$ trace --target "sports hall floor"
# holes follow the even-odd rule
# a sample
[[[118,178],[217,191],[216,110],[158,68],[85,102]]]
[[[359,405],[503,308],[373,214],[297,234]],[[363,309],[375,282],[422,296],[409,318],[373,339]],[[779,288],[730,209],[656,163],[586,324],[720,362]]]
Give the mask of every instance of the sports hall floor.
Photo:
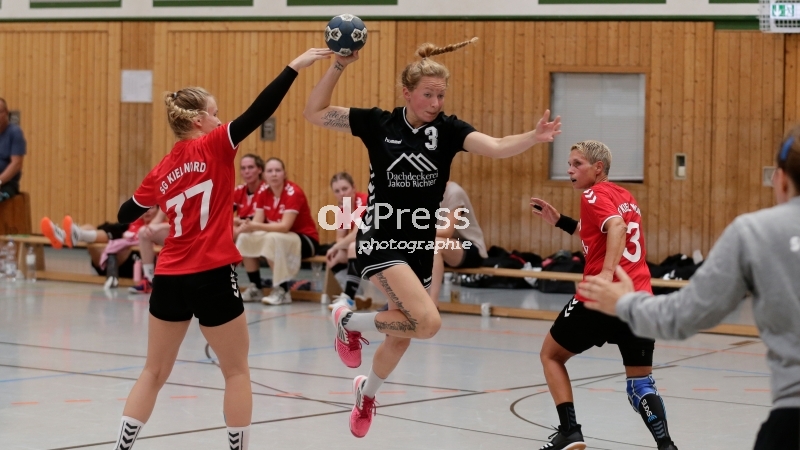
[[[444,314],[441,332],[431,340],[415,342],[378,395],[379,409],[370,432],[364,440],[351,437],[347,419],[352,406],[351,379],[359,373],[366,373],[381,335],[365,336],[372,341],[364,350],[365,364],[359,369],[344,368],[332,348],[333,328],[325,305],[297,302],[279,307],[245,304],[251,338],[250,355],[254,395],[251,449],[539,449],[558,422],[543,376],[537,353],[550,324],[540,321]],[[148,308],[147,296],[128,295],[123,289],[108,293],[100,286],[58,282],[12,283],[0,281],[0,449],[112,449],[125,399],[145,361]],[[702,334],[683,342],[658,342],[655,356],[657,385],[666,402],[671,433],[680,450],[749,449],[771,403],[764,345],[756,338]],[[223,380],[196,325],[191,326],[172,374],[162,391],[154,413],[138,439],[135,449],[226,449],[222,411]],[[616,346],[603,346],[576,357],[567,365],[573,380],[578,418],[591,449],[654,449],[652,438],[626,399],[623,369]],[[462,301],[520,302],[541,307],[563,304],[563,296],[536,298],[535,291],[463,290]],[[731,323],[752,323],[749,305],[726,320]]]

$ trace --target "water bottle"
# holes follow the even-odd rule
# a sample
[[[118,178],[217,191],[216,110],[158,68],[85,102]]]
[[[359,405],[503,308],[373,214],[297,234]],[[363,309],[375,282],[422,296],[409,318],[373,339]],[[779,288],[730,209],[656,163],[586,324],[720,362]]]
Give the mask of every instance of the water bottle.
[[[16,247],[12,240],[9,240],[6,246],[5,270],[6,276],[9,280],[15,280],[17,275],[16,252]]]
[[[460,296],[461,278],[461,274],[455,273],[450,288],[450,299],[451,303],[460,303]]]
[[[29,246],[26,256],[27,276],[27,280],[30,282],[36,282],[36,255],[33,247]]]
[[[451,299],[452,284],[455,273],[451,272],[444,272],[443,277],[443,282],[440,294],[440,298],[443,297],[446,299]]]
[[[0,246],[0,279],[6,278],[5,277],[5,271],[6,251],[6,247],[4,246]]]

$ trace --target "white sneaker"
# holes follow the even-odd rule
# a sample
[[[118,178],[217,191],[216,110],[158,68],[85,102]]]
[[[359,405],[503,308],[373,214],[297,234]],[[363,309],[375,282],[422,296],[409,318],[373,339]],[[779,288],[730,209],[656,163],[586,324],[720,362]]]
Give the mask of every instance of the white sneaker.
[[[263,304],[275,305],[279,305],[292,303],[292,299],[290,293],[279,286],[274,287],[270,295],[263,297],[261,300]]]
[[[254,285],[250,285],[242,294],[242,298],[243,302],[252,302],[260,300],[263,296],[262,290],[258,288]]]
[[[118,278],[117,277],[109,276],[105,282],[104,285],[104,289],[106,289],[117,288],[119,284]]]
[[[343,305],[354,312],[356,309],[354,300],[350,298],[347,294],[341,292],[334,300],[331,304],[328,305],[328,309],[332,310],[339,305]]]

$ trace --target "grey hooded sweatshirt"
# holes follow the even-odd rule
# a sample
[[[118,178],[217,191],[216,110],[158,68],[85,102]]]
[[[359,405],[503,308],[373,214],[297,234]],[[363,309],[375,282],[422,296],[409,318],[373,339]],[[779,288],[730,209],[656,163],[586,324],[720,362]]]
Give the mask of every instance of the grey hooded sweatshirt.
[[[762,339],[768,349],[767,359],[771,372],[771,388],[774,408],[800,408],[800,197],[795,197],[786,203],[737,217],[725,230],[710,252],[708,258],[683,289],[668,295],[656,296],[642,292],[627,294],[617,303],[616,314],[629,325],[635,334],[646,337],[671,340],[684,339],[700,331],[717,325],[743,301],[748,291],[753,295],[754,317]]]

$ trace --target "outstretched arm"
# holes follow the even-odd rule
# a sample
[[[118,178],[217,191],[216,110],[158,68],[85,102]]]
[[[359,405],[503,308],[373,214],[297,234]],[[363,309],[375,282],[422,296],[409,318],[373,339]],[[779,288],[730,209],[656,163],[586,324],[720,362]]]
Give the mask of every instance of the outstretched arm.
[[[571,235],[580,230],[580,223],[568,216],[561,214],[551,205],[547,202],[539,198],[532,197],[530,203],[533,213],[542,217],[545,222],[563,230]]]
[[[304,117],[310,122],[315,125],[336,131],[351,132],[349,118],[351,109],[343,107],[330,105],[333,90],[342,74],[345,67],[358,59],[358,50],[350,56],[346,57],[336,55],[334,64],[328,70],[318,84],[313,88],[303,113]]]
[[[550,110],[546,110],[543,116],[539,121],[535,129],[526,133],[515,135],[511,135],[501,138],[495,138],[479,132],[473,132],[468,135],[464,142],[464,149],[472,153],[478,154],[495,158],[504,158],[514,156],[523,152],[536,144],[544,142],[552,142],[557,135],[561,133],[561,120],[559,115],[553,121],[549,121]]]
[[[330,58],[332,53],[329,49],[312,48],[299,56],[286,67],[259,95],[247,110],[231,122],[229,131],[232,143],[236,146],[255,130],[275,112],[296,78],[299,70],[309,66],[318,60]]]

